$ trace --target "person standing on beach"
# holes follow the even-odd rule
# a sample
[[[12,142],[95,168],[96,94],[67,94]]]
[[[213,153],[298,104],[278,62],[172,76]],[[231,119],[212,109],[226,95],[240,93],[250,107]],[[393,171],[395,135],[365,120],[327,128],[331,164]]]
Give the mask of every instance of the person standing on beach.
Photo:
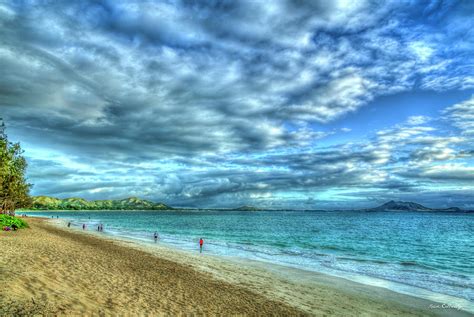
[[[85,230],[86,226],[84,223],[82,226],[83,230]]]
[[[67,227],[69,228],[71,226],[71,222],[68,222]]]
[[[157,232],[155,232],[154,235],[154,239],[155,243],[156,243],[159,237]]]
[[[199,241],[200,249],[200,253],[202,253],[203,244],[204,242],[202,238],[201,237]]]

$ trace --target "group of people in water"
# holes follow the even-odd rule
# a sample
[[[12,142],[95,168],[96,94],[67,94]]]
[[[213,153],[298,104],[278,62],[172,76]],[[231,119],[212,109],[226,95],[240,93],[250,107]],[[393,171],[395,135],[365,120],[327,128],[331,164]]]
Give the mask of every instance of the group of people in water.
[[[202,253],[204,241],[202,237],[199,239],[200,253]],[[159,239],[159,234],[155,231],[153,235],[154,240],[155,244]]]
[[[155,231],[153,235],[154,242],[157,243],[160,238],[159,234]],[[202,254],[204,241],[202,237],[199,240],[200,254],[201,252]],[[98,224],[97,229],[98,232],[103,232],[104,228],[103,224],[99,223],[101,224]],[[85,223],[83,224],[82,225],[82,229],[85,230],[86,230],[87,227]],[[70,228],[71,224],[71,222],[68,222],[67,225],[68,228]]]

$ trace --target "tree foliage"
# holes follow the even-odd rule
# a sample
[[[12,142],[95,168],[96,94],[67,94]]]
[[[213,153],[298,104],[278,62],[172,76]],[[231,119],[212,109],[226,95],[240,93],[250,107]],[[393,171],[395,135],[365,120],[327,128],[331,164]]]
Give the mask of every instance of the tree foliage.
[[[23,153],[19,143],[10,143],[5,132],[5,127],[2,119],[0,117],[0,213],[9,214],[14,215],[16,209],[28,207],[31,203],[31,199],[29,195],[29,190],[31,185],[26,182],[25,172],[27,167],[27,163],[25,159],[22,155]]]

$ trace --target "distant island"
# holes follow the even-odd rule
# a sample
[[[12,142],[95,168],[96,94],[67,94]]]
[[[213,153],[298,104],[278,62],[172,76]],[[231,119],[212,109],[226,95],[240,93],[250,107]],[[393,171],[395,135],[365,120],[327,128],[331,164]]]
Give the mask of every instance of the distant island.
[[[230,210],[237,211],[262,211],[266,209],[262,209],[252,206],[245,205],[240,207],[236,208]]]
[[[430,208],[414,202],[394,201],[392,200],[380,206],[374,208],[364,209],[364,211],[410,211],[433,212],[462,212],[463,210],[457,207],[443,208]]]

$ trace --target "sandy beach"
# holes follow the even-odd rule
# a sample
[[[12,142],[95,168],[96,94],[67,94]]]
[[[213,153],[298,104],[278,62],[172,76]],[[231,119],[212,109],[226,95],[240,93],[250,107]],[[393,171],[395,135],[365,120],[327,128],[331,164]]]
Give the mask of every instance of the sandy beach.
[[[469,314],[455,309],[433,308],[433,302],[399,294],[380,288],[368,286],[329,276],[245,261],[229,261],[215,257],[191,253],[158,246],[152,248],[116,240],[57,227],[44,220],[27,218],[31,228],[9,233],[0,232],[0,247],[2,254],[0,261],[0,315],[43,314],[68,315],[256,315],[305,316],[469,316]]]

